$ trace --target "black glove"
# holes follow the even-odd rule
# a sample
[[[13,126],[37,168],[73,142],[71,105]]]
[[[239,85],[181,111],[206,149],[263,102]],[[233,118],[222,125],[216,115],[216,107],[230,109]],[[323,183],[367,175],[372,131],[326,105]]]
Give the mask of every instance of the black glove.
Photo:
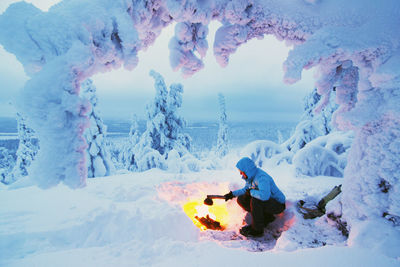
[[[225,201],[227,201],[233,198],[234,196],[231,190],[230,192],[224,195]]]

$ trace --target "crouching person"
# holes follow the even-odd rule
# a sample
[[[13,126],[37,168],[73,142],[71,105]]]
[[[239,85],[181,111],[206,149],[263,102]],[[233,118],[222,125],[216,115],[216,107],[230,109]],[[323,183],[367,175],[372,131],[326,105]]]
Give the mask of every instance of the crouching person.
[[[259,237],[263,235],[265,226],[266,226],[275,219],[274,214],[279,214],[285,210],[285,195],[279,190],[271,176],[261,169],[257,167],[253,161],[249,158],[245,157],[238,161],[236,165],[242,177],[246,182],[245,186],[241,189],[225,194],[225,201],[232,199],[233,197],[237,197],[237,201],[240,206],[251,214],[252,218],[252,224],[245,226],[240,229],[241,234],[247,237]]]

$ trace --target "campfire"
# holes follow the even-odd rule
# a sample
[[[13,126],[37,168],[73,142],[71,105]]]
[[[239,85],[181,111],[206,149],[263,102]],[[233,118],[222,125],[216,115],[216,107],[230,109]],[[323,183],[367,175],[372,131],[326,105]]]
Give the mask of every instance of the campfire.
[[[187,202],[182,206],[185,212],[197,227],[204,231],[208,229],[213,230],[218,230],[222,231],[227,227],[229,217],[227,209],[225,202],[215,203],[211,206],[204,205],[203,200],[196,200]]]

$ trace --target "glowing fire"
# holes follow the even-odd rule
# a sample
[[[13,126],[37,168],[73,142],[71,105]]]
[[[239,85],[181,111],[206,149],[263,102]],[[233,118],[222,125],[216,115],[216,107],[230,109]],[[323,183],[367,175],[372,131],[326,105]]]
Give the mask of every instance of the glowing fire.
[[[225,202],[218,203],[217,204],[215,200],[213,206],[208,206],[203,204],[203,200],[194,200],[196,201],[191,201],[184,204],[183,208],[185,212],[197,227],[199,227],[202,231],[207,230],[207,227],[200,222],[198,218],[206,218],[207,214],[212,220],[219,222],[223,230],[227,226],[228,222],[229,216]]]

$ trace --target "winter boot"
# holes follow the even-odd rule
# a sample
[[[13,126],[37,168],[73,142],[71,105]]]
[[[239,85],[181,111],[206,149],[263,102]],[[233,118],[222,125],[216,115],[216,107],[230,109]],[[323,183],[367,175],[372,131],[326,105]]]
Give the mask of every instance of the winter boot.
[[[246,225],[248,226],[245,226],[240,229],[240,233],[244,236],[249,237],[259,237],[263,236],[264,232],[263,230],[256,230],[250,225]]]

